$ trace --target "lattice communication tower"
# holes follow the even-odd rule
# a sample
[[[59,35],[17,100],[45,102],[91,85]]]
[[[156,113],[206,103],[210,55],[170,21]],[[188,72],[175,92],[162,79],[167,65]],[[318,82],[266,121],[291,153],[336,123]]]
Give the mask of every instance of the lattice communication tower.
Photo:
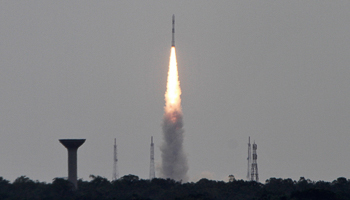
[[[154,157],[154,150],[153,135],[151,138],[150,153],[150,166],[149,179],[151,180],[155,178],[155,172]]]
[[[117,158],[117,150],[116,139],[115,137],[114,144],[114,150],[113,165],[113,179],[114,181],[118,179],[119,178],[118,175],[119,177],[117,166],[118,159]]]
[[[248,180],[252,179],[250,178],[251,172],[251,149],[250,138],[249,136],[248,143],[248,155],[247,160],[248,164],[247,171],[247,180]]]
[[[251,169],[251,180],[254,181],[258,182],[259,180],[258,172],[257,157],[257,152],[256,154],[257,147],[257,143],[256,145],[254,141],[253,148],[253,161]]]

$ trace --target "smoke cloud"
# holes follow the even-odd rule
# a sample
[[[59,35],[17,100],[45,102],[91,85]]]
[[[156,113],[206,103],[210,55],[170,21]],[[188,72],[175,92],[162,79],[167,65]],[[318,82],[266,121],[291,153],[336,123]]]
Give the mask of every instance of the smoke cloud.
[[[163,178],[169,178],[173,179],[177,181],[187,182],[188,180],[187,172],[188,170],[187,158],[184,152],[183,148],[184,132],[183,128],[182,115],[181,111],[174,111],[164,114],[163,124],[162,129],[163,127],[163,134],[164,142],[161,147],[162,157],[162,164],[161,173],[163,176]]]
[[[188,180],[187,174],[188,168],[187,159],[183,150],[183,142],[184,138],[183,134],[184,132],[183,128],[181,102],[181,97],[180,99],[181,92],[180,83],[178,79],[178,74],[176,56],[175,47],[172,45],[171,50],[167,83],[167,89],[165,95],[165,105],[164,109],[165,113],[163,119],[163,138],[164,142],[161,147],[162,157],[162,164],[161,173],[163,178],[170,178],[179,181],[187,182]]]

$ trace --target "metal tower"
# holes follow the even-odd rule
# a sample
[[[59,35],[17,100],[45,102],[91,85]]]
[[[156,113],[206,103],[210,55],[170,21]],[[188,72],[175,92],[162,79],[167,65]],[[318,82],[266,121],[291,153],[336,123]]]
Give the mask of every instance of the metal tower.
[[[149,179],[151,180],[155,178],[155,172],[154,157],[154,149],[153,136],[151,136],[150,154],[150,168]]]
[[[118,179],[118,175],[117,164],[118,159],[117,158],[117,150],[116,139],[115,137],[114,144],[114,153],[113,164],[114,162],[113,169],[113,179],[114,181]]]
[[[258,182],[259,181],[258,172],[257,160],[257,156],[256,149],[257,151],[257,146],[254,141],[253,148],[253,161],[251,171],[251,180],[254,181]]]
[[[248,163],[247,174],[247,180],[250,180],[251,179],[250,174],[251,176],[251,149],[250,138],[249,136],[248,145],[248,155],[247,159]]]

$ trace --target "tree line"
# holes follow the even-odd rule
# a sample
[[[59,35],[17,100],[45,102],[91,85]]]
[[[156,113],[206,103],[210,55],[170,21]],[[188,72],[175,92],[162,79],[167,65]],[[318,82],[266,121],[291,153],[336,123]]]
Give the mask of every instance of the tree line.
[[[73,186],[69,181],[62,178],[56,178],[50,183],[34,181],[25,176],[18,177],[15,181],[11,182],[1,177],[0,178],[0,199],[7,200],[13,199],[20,200],[24,199],[57,200],[65,199],[66,200],[111,200],[115,199],[122,200],[126,199],[143,200],[162,200],[166,199],[173,200],[211,200],[213,199],[228,200],[232,199],[237,200],[350,200],[350,180],[343,177],[338,178],[332,182],[318,181],[316,182],[302,177],[297,181],[291,179],[271,178],[262,183],[253,181],[235,180],[231,174],[229,182],[202,179],[197,182],[182,183],[171,179],[163,179],[157,178],[150,180],[141,179],[137,176],[131,174],[122,177],[118,180],[110,181],[104,177],[91,175],[91,181],[78,180],[78,190],[73,190]]]

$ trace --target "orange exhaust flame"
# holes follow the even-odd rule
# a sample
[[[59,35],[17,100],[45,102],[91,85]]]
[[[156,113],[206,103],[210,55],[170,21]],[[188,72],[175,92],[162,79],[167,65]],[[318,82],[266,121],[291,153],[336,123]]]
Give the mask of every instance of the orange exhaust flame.
[[[167,80],[167,89],[165,95],[165,113],[168,114],[174,113],[181,114],[181,101],[180,97],[181,93],[180,83],[178,79],[178,73],[176,55],[175,48],[173,45],[171,48],[171,53],[170,58],[168,75]],[[176,118],[171,120],[174,121],[172,122],[176,121]]]
[[[187,158],[184,152],[183,147],[184,134],[183,125],[183,120],[180,95],[181,95],[180,83],[179,81],[175,49],[172,45],[171,50],[168,75],[167,82],[167,89],[165,93],[165,105],[164,110],[165,110],[162,127],[163,131],[163,136],[164,142],[160,149],[161,149],[162,153],[162,164],[161,173],[163,178],[169,178],[173,179],[177,181],[182,181],[187,182],[188,178],[187,173],[188,169]]]

